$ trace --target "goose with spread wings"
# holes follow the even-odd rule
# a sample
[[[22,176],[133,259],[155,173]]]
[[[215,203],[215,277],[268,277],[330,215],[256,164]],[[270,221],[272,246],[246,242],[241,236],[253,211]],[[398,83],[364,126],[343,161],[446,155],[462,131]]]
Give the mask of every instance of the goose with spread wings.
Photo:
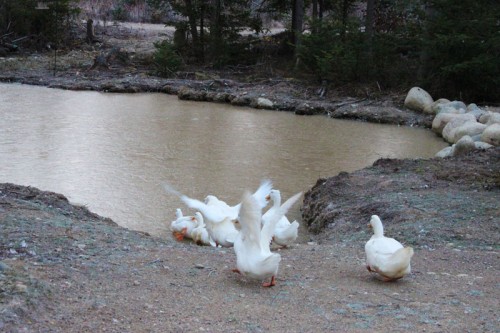
[[[233,271],[254,279],[258,279],[262,280],[271,278],[270,282],[263,283],[263,287],[270,287],[276,285],[276,278],[281,258],[280,254],[271,252],[270,248],[270,244],[276,224],[298,199],[302,195],[301,191],[289,199],[278,209],[273,214],[265,225],[261,227],[262,211],[262,207],[254,197],[247,192],[244,193],[238,218],[234,222],[236,227],[240,231],[234,243],[234,248],[237,259],[236,267]]]
[[[241,206],[241,203],[234,206],[230,206],[226,203],[213,195],[207,196],[204,202],[184,195],[173,189],[169,185],[164,185],[165,189],[169,192],[179,196],[182,201],[189,207],[202,213],[206,224],[207,230],[217,246],[232,247],[238,233],[232,221],[237,219]],[[269,194],[272,188],[272,182],[269,180],[264,180],[256,191],[252,196],[256,201],[259,207],[264,208],[267,204],[266,196]]]

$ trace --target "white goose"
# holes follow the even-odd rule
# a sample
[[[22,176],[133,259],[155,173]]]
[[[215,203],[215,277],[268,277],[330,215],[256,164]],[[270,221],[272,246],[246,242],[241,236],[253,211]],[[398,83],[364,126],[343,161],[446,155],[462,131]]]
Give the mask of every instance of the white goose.
[[[182,201],[189,207],[200,211],[204,217],[208,232],[216,244],[225,247],[232,247],[238,233],[232,221],[237,218],[242,203],[231,207],[211,194],[205,198],[205,202],[190,198],[178,192],[165,184],[165,189],[169,192],[179,196]],[[253,196],[261,208],[267,205],[266,197],[272,188],[272,183],[268,180],[264,180]]]
[[[247,192],[245,192],[238,218],[234,223],[240,231],[234,243],[234,248],[237,258],[236,267],[233,271],[254,279],[266,279],[270,277],[271,281],[267,283],[263,283],[263,287],[270,287],[276,284],[275,280],[278,270],[281,257],[279,254],[270,252],[270,243],[275,226],[292,205],[298,200],[302,193],[299,193],[287,200],[280,208],[275,211],[269,219],[268,223],[261,228],[262,210],[261,206],[256,199]]]
[[[195,216],[184,216],[181,209],[177,207],[176,212],[176,219],[171,222],[170,229],[175,237],[178,241],[182,241],[186,237],[191,239],[192,230],[196,227],[197,223]]]
[[[370,226],[374,229],[374,235],[369,239],[365,245],[366,259],[366,263],[367,269],[371,272],[376,272],[381,275],[384,281],[393,281],[401,278],[411,272],[411,267],[410,262],[414,252],[412,247],[405,247],[399,242],[392,238],[385,237],[382,223],[380,219],[377,215],[372,215],[370,222]]]
[[[191,233],[191,237],[196,244],[201,245],[205,245],[216,246],[216,244],[212,239],[209,234],[206,228],[202,214],[200,212],[196,212],[195,217],[197,221],[197,226],[193,229]]]
[[[284,215],[278,222],[274,230],[272,241],[278,245],[285,247],[290,245],[297,239],[298,235],[298,230],[299,224],[296,220],[290,223],[289,219]],[[273,205],[262,217],[262,221],[263,225],[267,224],[269,220],[276,210],[280,209],[281,203],[281,195],[279,190],[274,189],[270,191],[270,194],[265,198],[273,201]]]

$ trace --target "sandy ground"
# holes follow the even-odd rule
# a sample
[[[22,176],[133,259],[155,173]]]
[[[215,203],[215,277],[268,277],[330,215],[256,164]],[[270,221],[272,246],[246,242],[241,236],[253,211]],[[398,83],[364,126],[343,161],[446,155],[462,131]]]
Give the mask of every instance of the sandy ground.
[[[329,205],[341,204],[346,215],[360,215],[359,219],[331,218],[331,225],[316,235],[311,234],[312,242],[296,244],[287,249],[276,249],[282,256],[276,287],[261,288],[261,282],[248,279],[232,272],[236,258],[232,248],[201,247],[191,243],[160,239],[119,227],[111,221],[88,212],[85,208],[73,206],[61,195],[9,184],[0,184],[0,220],[2,224],[0,255],[0,276],[1,288],[0,327],[6,332],[310,332],[348,331],[353,332],[498,332],[498,287],[499,265],[498,238],[500,149],[481,156],[481,161],[492,170],[490,175],[462,173],[462,183],[450,179],[434,183],[427,191],[428,199],[420,198],[418,210],[430,212],[415,219],[412,204],[396,212],[397,200],[375,207],[368,203],[364,210],[359,206],[365,195],[376,203],[399,192],[401,187],[415,183],[415,169],[397,160],[383,160],[384,169],[376,166],[348,175],[351,184],[371,182],[372,186],[386,188],[377,195],[354,186],[343,186],[340,192],[335,187],[336,177],[326,180],[331,191],[338,196]],[[364,243],[371,236],[366,224],[373,211],[385,217],[387,233],[414,247],[416,253],[412,262],[412,273],[401,280],[391,283],[383,282],[365,269]],[[455,199],[447,204],[435,205],[433,194],[442,194],[448,187]],[[448,170],[448,163],[433,163],[420,179]],[[312,204],[322,205],[321,195],[313,201],[307,193],[304,205],[305,220]],[[453,161],[459,170],[466,170],[475,157]],[[386,172],[395,168],[405,177],[388,179]],[[417,199],[408,199],[415,205]]]
[[[112,221],[70,204],[62,195],[10,184],[0,184],[0,331],[11,332],[377,332],[499,332],[499,254],[500,150],[496,149],[444,160],[379,160],[371,167],[349,174],[342,174],[321,180],[307,193],[301,206],[304,222],[301,228],[310,230],[311,242],[296,244],[286,249],[276,249],[282,257],[276,286],[270,289],[230,271],[236,265],[233,249],[202,247],[189,243],[156,238],[119,227]],[[380,101],[357,97],[345,97],[330,91],[324,99],[317,98],[316,87],[307,87],[282,79],[250,84],[224,79],[206,79],[166,80],[148,75],[138,62],[96,70],[89,70],[95,55],[107,49],[83,48],[67,53],[57,76],[52,75],[49,54],[0,59],[1,80],[72,89],[89,89],[109,91],[167,91],[177,93],[188,86],[193,97],[208,87],[220,86],[211,96],[225,92],[223,102],[246,101],[245,96],[259,96],[263,90],[274,98],[280,109],[305,114],[321,114],[372,121],[428,126],[428,118],[397,106],[391,96]],[[364,244],[372,234],[365,226],[372,214],[379,214],[386,224],[387,234],[415,248],[411,275],[393,283],[384,283],[364,268]],[[141,51],[141,47],[122,40],[124,44]]]

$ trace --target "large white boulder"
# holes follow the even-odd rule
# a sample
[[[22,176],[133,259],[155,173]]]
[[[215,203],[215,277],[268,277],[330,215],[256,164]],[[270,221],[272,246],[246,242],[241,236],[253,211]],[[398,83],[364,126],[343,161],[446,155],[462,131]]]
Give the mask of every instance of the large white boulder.
[[[260,97],[257,100],[257,107],[263,109],[272,109],[274,105],[274,103],[270,100],[266,98]]]
[[[471,138],[471,137],[467,135],[458,140],[457,143],[454,145],[453,156],[456,156],[467,153],[476,149],[475,144],[475,143]]]
[[[461,114],[466,113],[467,106],[463,102],[459,101],[447,101],[449,102],[444,102],[436,104],[434,106],[432,109],[433,113],[437,114],[440,113],[444,112],[449,113],[459,113]]]
[[[435,157],[445,158],[446,157],[455,156],[466,153],[470,151],[479,150],[483,150],[491,148],[493,146],[487,143],[480,141],[476,142],[469,136],[463,136],[457,143],[452,145],[453,146],[446,147],[441,150],[437,153],[436,153]]]
[[[500,146],[500,124],[498,123],[493,123],[485,128],[481,136],[481,141],[488,143],[495,146]]]
[[[432,130],[436,133],[440,135],[442,135],[443,130],[446,125],[453,119],[462,119],[465,121],[463,122],[476,120],[475,116],[471,114],[467,114],[449,113],[444,112],[437,114],[435,118],[433,120],[432,126]]]
[[[492,147],[494,147],[494,146],[485,142],[480,141],[476,141],[474,142],[476,149],[484,149],[482,150],[488,149]]]
[[[423,112],[425,108],[430,106],[433,102],[433,99],[430,94],[423,89],[418,87],[412,87],[408,93],[405,99],[404,104],[406,108],[416,111]]]
[[[488,112],[478,107],[476,104],[472,103],[467,106],[467,110],[466,110],[468,114],[473,114],[479,122],[480,117],[487,113]]]
[[[490,111],[480,116],[479,121],[480,122],[484,124],[489,125],[496,123],[500,123],[500,113],[496,112],[492,112]]]
[[[463,117],[456,117],[449,121],[443,129],[442,134],[442,138],[449,143],[455,143],[454,137],[456,129],[461,126],[467,122],[472,121]],[[475,122],[475,117],[472,116],[474,119]]]
[[[440,111],[439,110],[441,104],[445,104],[450,102],[449,100],[444,98],[441,98],[426,106],[423,111],[427,114],[436,114]]]
[[[466,136],[471,137],[475,135],[482,134],[485,129],[488,126],[483,124],[479,123],[474,119],[473,121],[468,121],[455,129],[453,132],[453,142],[456,143],[463,137]],[[473,140],[472,137],[471,140]]]
[[[453,156],[455,147],[454,147],[455,145],[447,147],[446,147],[441,150],[437,153],[436,153],[435,157],[445,158],[446,157]]]

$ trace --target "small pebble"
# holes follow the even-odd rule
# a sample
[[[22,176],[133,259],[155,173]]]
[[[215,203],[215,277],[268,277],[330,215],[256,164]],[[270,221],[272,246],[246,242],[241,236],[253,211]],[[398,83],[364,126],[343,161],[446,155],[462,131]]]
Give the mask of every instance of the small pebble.
[[[15,286],[15,289],[19,292],[23,293],[27,292],[28,288],[26,285],[20,282],[17,282]]]

